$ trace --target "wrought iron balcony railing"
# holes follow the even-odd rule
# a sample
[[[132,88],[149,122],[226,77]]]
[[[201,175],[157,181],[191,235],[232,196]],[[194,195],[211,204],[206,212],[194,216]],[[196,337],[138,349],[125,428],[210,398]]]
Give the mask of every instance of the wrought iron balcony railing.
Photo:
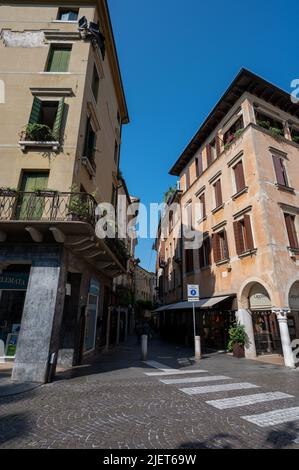
[[[0,221],[39,221],[43,222],[48,221],[58,221],[62,222],[69,221],[80,221],[88,223],[95,227],[96,220],[95,211],[97,203],[91,195],[86,193],[68,193],[43,190],[32,192],[25,192],[2,189],[0,189]]]

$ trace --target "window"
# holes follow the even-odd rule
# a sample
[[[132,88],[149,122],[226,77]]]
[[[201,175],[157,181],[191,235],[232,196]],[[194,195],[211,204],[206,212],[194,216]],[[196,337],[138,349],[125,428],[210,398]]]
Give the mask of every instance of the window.
[[[198,178],[203,173],[203,169],[202,154],[199,155],[199,156],[195,158],[195,164],[196,174],[196,178]]]
[[[71,46],[51,46],[47,63],[46,70],[48,72],[58,72],[56,73],[68,72],[69,68],[69,64],[71,51]]]
[[[213,251],[214,259],[215,263],[225,260],[229,259],[229,255],[227,239],[226,231],[222,229],[222,231],[215,233],[212,238],[213,246]]]
[[[205,193],[203,193],[199,196],[200,210],[200,220],[204,219],[206,216],[206,204]]]
[[[29,124],[40,124],[48,126],[52,132],[53,136],[56,140],[59,140],[61,131],[62,123],[64,112],[64,98],[62,98],[58,101],[43,101],[36,97],[34,97],[32,108],[29,120]]]
[[[299,130],[294,128],[293,126],[291,129],[291,133],[292,141],[296,143],[299,143]]]
[[[256,121],[258,125],[264,128],[269,130],[277,135],[285,136],[284,135],[284,127],[282,122],[271,117],[270,116],[258,111],[256,111]]]
[[[298,238],[296,230],[295,221],[295,217],[294,215],[285,213],[284,215],[285,219],[285,222],[287,230],[289,240],[290,248],[299,249]]]
[[[238,131],[240,131],[244,129],[244,125],[243,116],[240,116],[237,120],[229,129],[229,130],[224,133],[223,140],[224,144],[226,145],[232,142],[238,135]]]
[[[204,268],[210,265],[211,263],[211,249],[210,238],[208,237],[204,239],[202,245],[199,249],[199,260],[200,268]]]
[[[244,173],[243,162],[241,161],[239,161],[233,168],[235,180],[236,193],[238,193],[244,189],[245,187],[245,180]]]
[[[276,175],[277,183],[282,186],[288,187],[288,180],[284,162],[283,158],[277,155],[273,155],[273,161]]]
[[[94,65],[92,80],[92,90],[96,103],[98,98],[99,84],[99,74],[98,74],[96,66]]]
[[[40,220],[44,211],[45,199],[44,197],[38,197],[38,195],[32,195],[38,189],[46,189],[48,185],[49,172],[30,172],[24,171],[22,177],[20,187],[21,194],[19,198],[16,210],[16,218],[19,220]]]
[[[57,20],[62,21],[77,21],[78,17],[79,11],[78,9],[71,9],[63,8],[59,8],[58,13]]]
[[[234,230],[237,254],[240,255],[254,249],[254,243],[252,233],[250,217],[249,215],[244,215],[243,219],[234,222]]]
[[[193,251],[192,249],[188,249],[186,250],[185,251],[185,268],[187,273],[193,272],[194,268],[193,257]]]
[[[220,179],[216,181],[213,186],[214,187],[215,203],[215,208],[216,208],[220,207],[223,203],[222,194],[221,184],[221,180]]]
[[[220,153],[220,145],[219,147],[220,142],[218,137],[211,142],[211,143],[207,145],[206,149],[207,159],[207,166],[210,166]]]
[[[117,141],[115,141],[114,157],[115,164],[118,165],[119,149],[119,147]]]
[[[84,154],[84,156],[88,158],[90,162],[94,162],[95,147],[96,139],[96,135],[91,125],[91,121],[89,117],[87,120],[85,139]]]
[[[192,230],[193,228],[193,223],[192,206],[192,201],[185,206],[185,211],[186,211],[184,223],[188,224],[187,225],[187,228]]]
[[[189,189],[190,185],[190,172],[188,167],[185,174],[186,181],[185,179],[186,183],[185,190],[187,191]]]

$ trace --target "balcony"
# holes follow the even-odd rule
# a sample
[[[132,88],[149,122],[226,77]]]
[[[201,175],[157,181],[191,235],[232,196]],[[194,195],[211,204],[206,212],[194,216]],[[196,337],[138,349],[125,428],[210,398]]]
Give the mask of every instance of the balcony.
[[[122,240],[116,239],[100,239],[96,237],[95,229],[97,221],[96,210],[97,202],[91,195],[86,193],[60,192],[45,190],[30,192],[15,191],[10,189],[0,189],[0,242],[6,242],[25,243],[29,241],[37,243],[53,243],[53,237],[55,242],[63,244],[75,254],[81,257],[98,269],[105,272],[109,277],[114,277],[126,271],[129,255]]]

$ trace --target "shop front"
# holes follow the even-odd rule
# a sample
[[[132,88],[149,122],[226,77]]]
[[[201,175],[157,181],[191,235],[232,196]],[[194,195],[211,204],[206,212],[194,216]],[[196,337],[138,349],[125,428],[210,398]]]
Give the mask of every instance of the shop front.
[[[0,273],[0,339],[2,346],[3,360],[14,360],[16,353],[24,306],[30,270],[30,265],[20,265],[18,266],[9,266]]]
[[[251,289],[249,295],[249,304],[252,317],[254,337],[257,355],[272,354],[277,354],[282,355],[282,347],[279,326],[276,313],[272,312],[271,299],[266,289],[262,285],[257,283]]]
[[[290,311],[288,314],[288,324],[290,337],[291,341],[296,340],[294,339],[299,339],[299,281],[297,281],[292,287],[289,294],[289,303]]]

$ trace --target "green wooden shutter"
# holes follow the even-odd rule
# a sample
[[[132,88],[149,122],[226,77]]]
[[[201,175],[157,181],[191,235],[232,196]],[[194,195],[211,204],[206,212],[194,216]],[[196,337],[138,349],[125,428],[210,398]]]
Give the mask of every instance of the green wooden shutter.
[[[69,67],[70,55],[71,50],[69,47],[59,48],[52,47],[50,53],[47,69],[47,71],[52,72],[67,72]]]
[[[39,98],[35,97],[34,98],[32,108],[29,120],[29,124],[35,124],[39,123],[41,112],[42,102]]]
[[[63,98],[62,97],[59,101],[57,112],[54,125],[53,128],[53,133],[57,139],[58,140],[60,139],[61,129],[64,111],[64,103],[65,99]]]

